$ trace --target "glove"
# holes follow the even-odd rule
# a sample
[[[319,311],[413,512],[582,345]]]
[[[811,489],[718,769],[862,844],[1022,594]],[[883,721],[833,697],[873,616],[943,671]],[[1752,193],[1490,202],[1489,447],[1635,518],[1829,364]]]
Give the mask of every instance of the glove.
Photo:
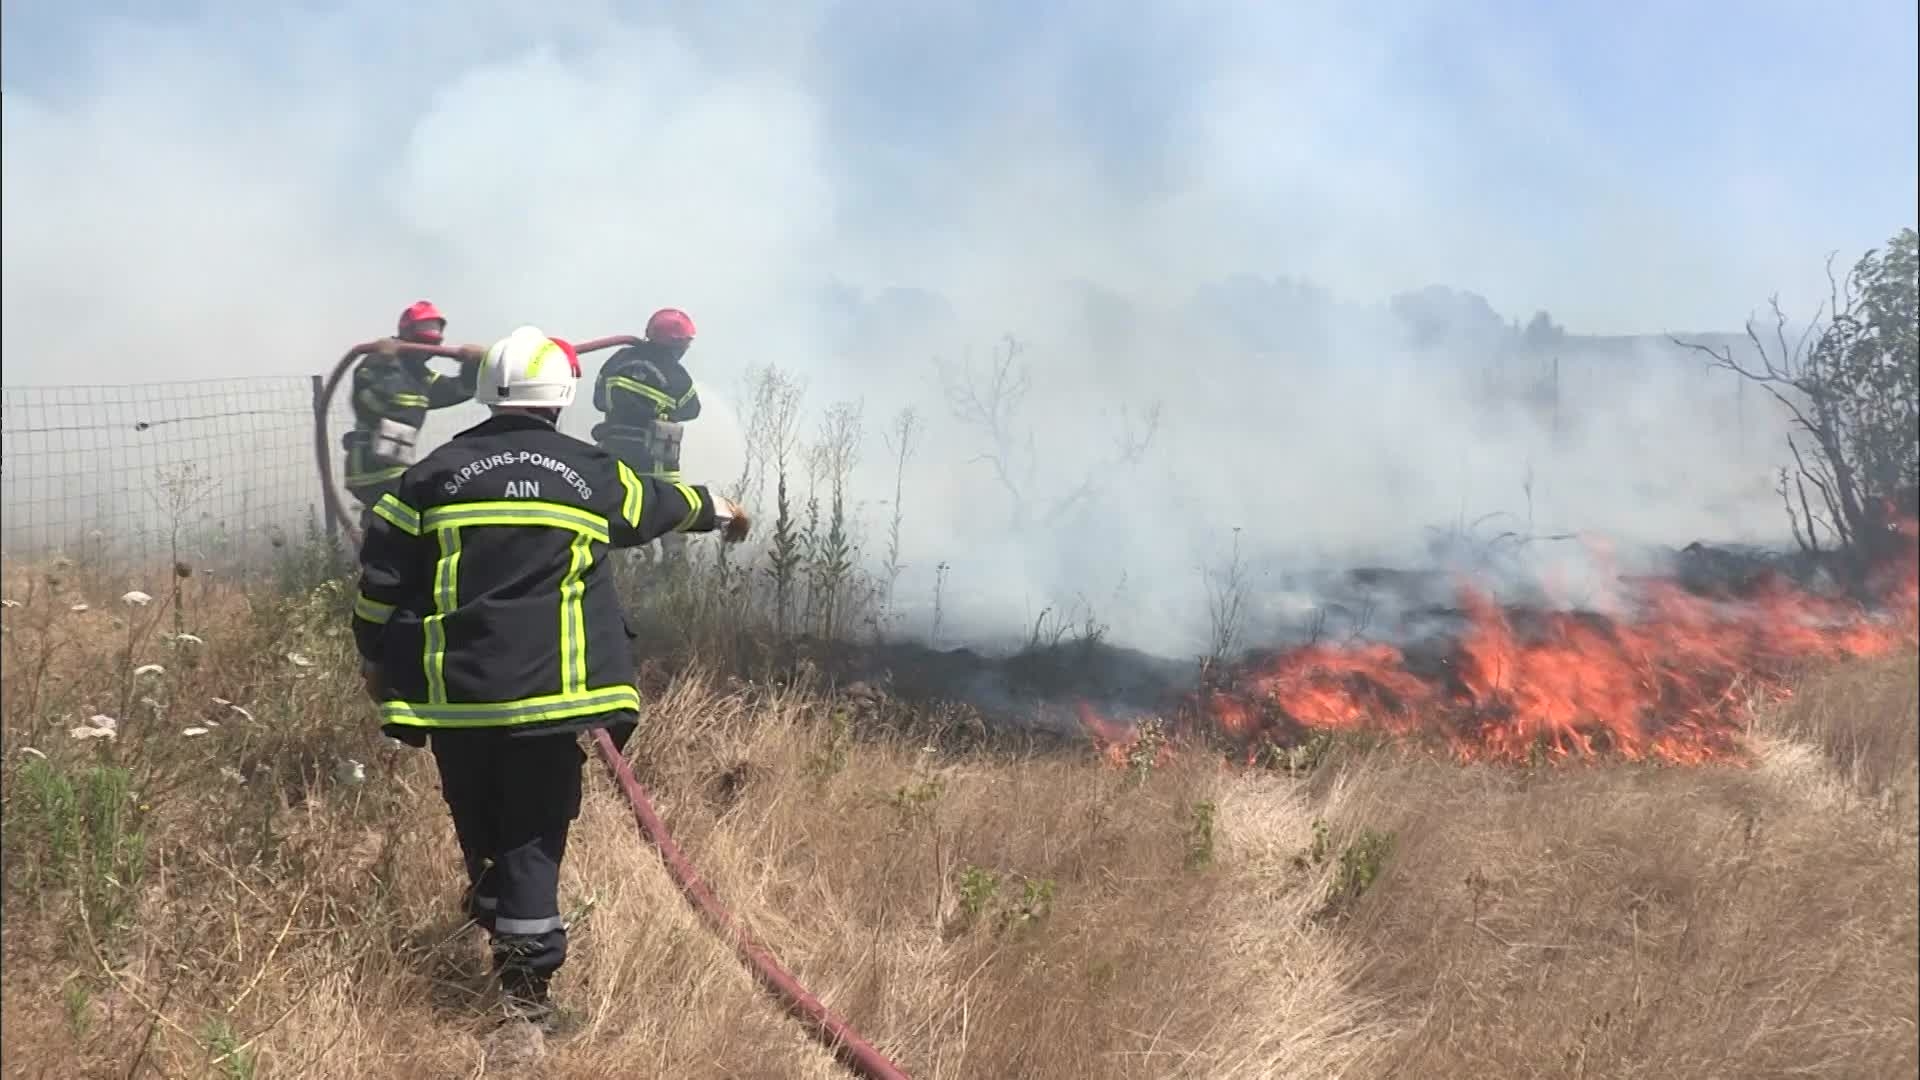
[[[399,342],[393,337],[384,337],[375,342],[371,350],[372,355],[388,358],[397,357],[399,349]]]
[[[716,496],[716,522],[724,543],[738,543],[744,541],[748,536],[751,524],[750,518],[745,509],[736,502],[723,496]]]
[[[486,346],[474,345],[467,345],[459,348],[458,357],[461,363],[465,364],[478,365],[484,360],[487,350]]]

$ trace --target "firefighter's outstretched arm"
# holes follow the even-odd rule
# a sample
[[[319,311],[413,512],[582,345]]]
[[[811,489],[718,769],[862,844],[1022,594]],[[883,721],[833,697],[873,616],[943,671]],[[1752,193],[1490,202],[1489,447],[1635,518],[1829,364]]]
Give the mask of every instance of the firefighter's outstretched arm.
[[[430,369],[428,375],[428,408],[439,409],[467,402],[474,396],[481,359],[485,351],[474,345],[463,350],[460,374],[456,378]]]
[[[619,504],[609,508],[610,535],[614,547],[643,546],[671,532],[700,533],[721,530],[728,541],[744,540],[749,527],[746,513],[736,504],[701,485],[692,485],[639,475],[623,463],[617,463]]]
[[[370,509],[370,522],[360,552],[360,576],[352,620],[356,648],[362,659],[363,672],[377,672],[381,640],[387,624],[397,608],[418,593],[420,513],[393,493],[386,493]]]

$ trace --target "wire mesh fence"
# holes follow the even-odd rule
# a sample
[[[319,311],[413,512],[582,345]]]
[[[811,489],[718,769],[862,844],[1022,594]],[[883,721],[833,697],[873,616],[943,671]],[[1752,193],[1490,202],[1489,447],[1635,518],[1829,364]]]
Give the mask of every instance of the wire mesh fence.
[[[320,482],[313,460],[314,411],[322,380],[320,376],[278,376],[105,386],[7,386],[0,393],[0,541],[9,562],[61,554],[102,566],[126,567],[183,558],[198,566],[258,568],[327,532]],[[1512,370],[1489,370],[1484,377],[1509,388],[1525,385],[1541,428],[1560,434],[1596,421],[1614,429],[1622,422],[1621,390],[1637,385],[1617,357],[1576,356]],[[1659,383],[1698,404],[1693,425],[1723,453],[1744,460],[1755,447],[1779,445],[1779,423],[1741,381],[1698,365],[1692,379]],[[469,404],[432,413],[422,437],[429,446],[485,415],[481,407]],[[336,473],[342,466],[339,437],[353,425],[345,385],[328,409],[329,449]]]
[[[325,529],[312,444],[319,379],[295,376],[186,381],[122,386],[6,387],[0,397],[0,538],[9,561],[62,554],[110,568],[180,559],[194,565],[254,568],[270,563],[276,553]],[[336,402],[332,430],[344,430],[346,405]]]

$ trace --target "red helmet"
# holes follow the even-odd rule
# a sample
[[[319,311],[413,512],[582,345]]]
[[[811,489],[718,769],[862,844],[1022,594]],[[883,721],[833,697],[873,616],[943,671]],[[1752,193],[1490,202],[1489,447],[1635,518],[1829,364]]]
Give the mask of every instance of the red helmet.
[[[645,333],[646,341],[670,344],[690,342],[696,334],[692,320],[684,311],[673,308],[665,308],[654,313],[647,322]]]
[[[405,340],[428,344],[440,344],[447,319],[431,301],[419,300],[407,307],[400,315],[397,328],[398,336]]]

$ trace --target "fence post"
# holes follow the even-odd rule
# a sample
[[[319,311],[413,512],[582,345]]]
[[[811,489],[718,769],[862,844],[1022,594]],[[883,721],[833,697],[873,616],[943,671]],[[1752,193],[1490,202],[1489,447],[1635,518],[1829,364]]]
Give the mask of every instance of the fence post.
[[[325,377],[319,374],[310,376],[314,418],[316,427],[324,417],[325,408],[324,391]],[[321,515],[324,521],[329,551],[337,550],[339,542],[339,528],[333,514],[326,512],[326,492],[321,493]]]

